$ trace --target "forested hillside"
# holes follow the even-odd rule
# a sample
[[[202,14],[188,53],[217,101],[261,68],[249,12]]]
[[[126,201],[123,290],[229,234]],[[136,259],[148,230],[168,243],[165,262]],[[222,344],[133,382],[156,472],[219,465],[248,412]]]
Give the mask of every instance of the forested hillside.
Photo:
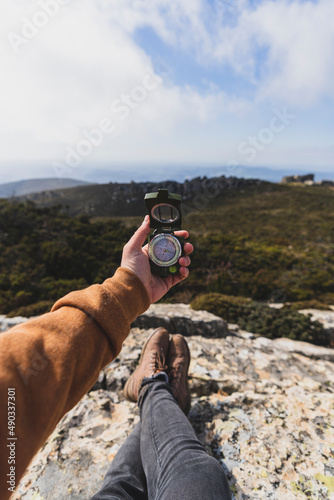
[[[262,301],[277,302],[316,301],[317,305],[334,303],[334,190],[324,187],[288,186],[266,183],[252,184],[219,192],[212,196],[202,196],[202,205],[193,203],[190,195],[187,200],[188,209],[183,224],[190,231],[195,250],[193,255],[190,278],[171,291],[165,300],[189,302],[206,293],[216,293]],[[120,262],[122,248],[141,219],[136,212],[123,218],[112,213],[103,217],[88,218],[87,214],[71,218],[63,207],[38,208],[31,201],[11,202],[2,200],[0,204],[0,314],[14,313],[37,314],[48,309],[55,300],[69,291],[102,281],[113,274]],[[140,200],[135,200],[136,207]]]
[[[36,307],[30,309],[32,313],[44,312],[58,298],[72,290],[86,287],[88,284],[101,282],[114,273],[120,262],[122,247],[132,233],[131,229],[126,229],[121,222],[111,221],[91,224],[85,215],[76,219],[68,217],[60,212],[59,207],[38,209],[31,203],[10,203],[3,200],[0,204],[0,313],[7,313],[15,309],[38,303]]]
[[[196,236],[196,265],[191,279],[201,288],[205,285],[209,291],[249,297],[259,300],[284,301],[295,301],[315,299],[334,304],[334,190],[329,188],[290,186],[265,183],[238,190],[232,190],[225,193],[223,197],[215,198],[203,212],[199,211],[189,216],[188,227]]]

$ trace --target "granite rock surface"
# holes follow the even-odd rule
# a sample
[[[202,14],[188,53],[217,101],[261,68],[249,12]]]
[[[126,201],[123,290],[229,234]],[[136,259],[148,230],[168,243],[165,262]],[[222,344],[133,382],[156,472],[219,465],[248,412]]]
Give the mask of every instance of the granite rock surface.
[[[326,310],[308,309],[304,309],[299,311],[300,313],[305,315],[309,315],[312,321],[317,321],[323,324],[326,337],[329,345],[334,345],[334,310]]]
[[[0,315],[0,332],[2,332],[6,331],[15,326],[28,320],[29,318],[18,316],[14,318],[9,318],[4,315]]]
[[[220,338],[207,338],[189,331],[187,339],[192,357],[189,374],[192,403],[189,419],[206,450],[217,459],[227,474],[234,499],[334,499],[334,350],[285,339],[270,340],[241,330],[235,325],[224,324]],[[143,328],[133,327],[118,358],[101,372],[99,379],[90,392],[62,420],[29,467],[12,499],[38,500],[87,499],[98,491],[110,463],[139,418],[138,408],[124,399],[123,388],[126,380],[137,364],[144,341],[156,325],[149,327],[149,323]],[[183,318],[183,325],[193,320],[190,311],[187,321]],[[170,311],[176,310],[174,305],[169,305]],[[219,318],[212,317],[216,325]]]
[[[152,304],[148,310],[134,321],[133,326],[145,329],[150,328],[164,327],[172,334],[180,332],[185,336],[198,335],[211,338],[219,338],[225,336],[228,330],[226,321],[221,318],[214,315],[207,311],[195,311],[187,304]]]

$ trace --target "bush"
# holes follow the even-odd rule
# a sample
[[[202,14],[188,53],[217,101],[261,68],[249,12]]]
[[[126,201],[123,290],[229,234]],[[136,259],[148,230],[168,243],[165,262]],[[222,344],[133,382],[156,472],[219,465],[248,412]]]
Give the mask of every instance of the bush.
[[[219,294],[217,293],[212,293],[198,297],[191,303],[191,307],[195,310],[206,310],[222,318],[231,323],[238,323],[240,318],[244,317],[245,306],[250,303],[250,299]]]
[[[325,304],[334,304],[334,192],[326,188],[308,189],[287,187],[266,183],[240,188],[224,190],[224,196],[213,198],[209,207],[188,217],[185,226],[190,232],[195,251],[191,257],[192,263],[189,278],[170,290],[164,301],[177,301],[190,302],[203,294],[225,294],[225,299],[213,303],[217,314],[235,322],[237,318],[242,317],[240,297],[251,297],[253,301],[304,302],[309,308],[309,301],[315,300]],[[109,220],[105,218],[90,220],[78,208],[71,212],[79,214],[78,218],[67,216],[59,207],[39,208],[30,202],[22,203],[0,200],[0,315],[18,308],[47,300],[55,300],[70,291],[101,282],[113,275],[121,260],[122,248],[133,232],[134,219]],[[112,208],[100,201],[96,206],[101,215],[115,215]],[[299,309],[300,305],[291,305],[290,310]],[[143,207],[143,202],[138,202],[137,206]],[[231,303],[231,296],[238,301]]]
[[[300,301],[292,303],[285,304],[284,307],[285,310],[291,310],[296,311],[306,309],[330,310],[331,310],[328,305],[322,302],[315,299],[312,300],[304,301]]]
[[[27,317],[38,316],[46,313],[50,311],[54,303],[53,301],[40,301],[40,302],[30,305],[21,307],[14,310],[10,312],[7,316],[9,317],[13,317],[20,316]]]
[[[326,343],[324,330],[321,323],[311,321],[310,316],[306,316],[294,311],[279,309],[274,309],[262,304],[253,303],[246,307],[244,317],[239,320],[239,326],[243,329],[272,339],[284,337],[294,340],[309,342],[313,344],[322,345]]]
[[[318,298],[318,300],[322,302],[323,304],[330,305],[334,305],[334,293],[324,293],[326,294],[321,294]]]
[[[16,294],[13,301],[16,307],[20,307],[25,306],[32,302],[33,300],[33,294],[24,290],[21,290],[16,293]]]
[[[225,295],[215,294],[208,294],[197,298],[191,303],[191,307],[196,310],[204,309],[230,322],[236,323],[243,329],[272,339],[276,338],[285,337],[295,340],[304,341],[319,345],[327,345],[326,337],[322,324],[316,321],[312,323],[310,316],[306,316],[288,308],[277,309],[271,308],[267,305],[257,302],[251,301],[242,297],[230,297]]]
[[[42,301],[54,301],[71,291],[84,288],[96,282],[101,282],[113,275],[121,260],[122,247],[132,234],[132,229],[115,220],[91,224],[86,216],[78,218],[70,218],[60,212],[59,207],[39,209],[31,203],[11,203],[3,200],[0,204],[0,314],[6,314],[34,304],[38,304]]]

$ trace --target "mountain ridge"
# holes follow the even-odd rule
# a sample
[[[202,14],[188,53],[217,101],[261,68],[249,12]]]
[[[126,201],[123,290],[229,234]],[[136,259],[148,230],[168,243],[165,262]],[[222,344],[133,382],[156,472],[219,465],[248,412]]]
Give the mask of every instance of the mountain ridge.
[[[77,187],[79,186],[91,184],[91,183],[74,179],[45,178],[38,178],[34,179],[28,179],[0,184],[0,198],[9,198],[18,196],[22,196],[43,191],[48,191],[67,188]]]
[[[199,210],[224,191],[234,189],[239,190],[254,185],[270,184],[268,182],[257,179],[246,179],[235,177],[227,177],[223,176],[210,178],[203,176],[180,182],[169,180],[158,182],[136,182],[122,183],[112,182],[105,184],[90,185],[29,194],[24,196],[18,197],[19,201],[32,201],[39,207],[46,208],[55,205],[62,205],[68,216],[86,215],[90,217],[99,216],[124,216],[142,215],[146,213],[143,201],[146,192],[154,192],[161,188],[166,189],[170,192],[174,192],[182,195],[183,203],[183,213]]]

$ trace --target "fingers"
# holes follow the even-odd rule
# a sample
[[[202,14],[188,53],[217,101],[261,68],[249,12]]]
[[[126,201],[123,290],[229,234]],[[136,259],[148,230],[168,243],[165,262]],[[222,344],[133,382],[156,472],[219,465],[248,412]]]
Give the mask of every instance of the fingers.
[[[189,269],[186,267],[180,267],[179,272],[180,276],[181,274],[182,279],[184,279],[188,277],[189,273]]]
[[[180,258],[179,261],[180,266],[184,267],[188,267],[190,265],[191,261],[190,257],[184,256]]]
[[[167,284],[169,290],[172,286],[174,286],[188,277],[189,273],[189,269],[186,267],[180,267],[178,275],[170,276],[168,278],[164,278],[164,279]]]
[[[175,231],[174,234],[183,238],[187,239],[189,236],[189,235],[188,231],[184,230],[179,230],[181,231]]]
[[[150,232],[149,220],[149,216],[147,215],[144,220],[142,224],[137,230],[128,242],[127,244],[128,248],[132,249],[136,249],[141,248]]]
[[[173,277],[173,280],[175,280],[175,282],[173,282],[173,286],[174,285],[187,278],[189,274],[189,269],[186,267],[180,267],[179,271],[179,275]]]
[[[185,255],[187,255],[191,254],[194,250],[194,248],[192,244],[187,242],[187,243],[184,244],[183,250]]]

